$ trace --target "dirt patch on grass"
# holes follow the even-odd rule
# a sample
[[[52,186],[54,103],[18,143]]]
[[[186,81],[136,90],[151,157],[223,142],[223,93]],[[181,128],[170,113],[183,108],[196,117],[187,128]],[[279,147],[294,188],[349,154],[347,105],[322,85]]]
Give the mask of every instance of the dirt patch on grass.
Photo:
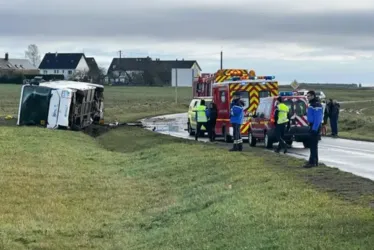
[[[374,182],[370,180],[342,171],[337,168],[334,168],[323,165],[309,169],[302,168],[302,166],[305,162],[304,160],[296,159],[286,156],[270,157],[269,152],[263,151],[265,152],[256,152],[260,155],[262,155],[267,163],[273,162],[274,170],[277,171],[287,171],[305,180],[309,184],[318,189],[340,198],[346,201],[368,205],[374,209],[374,199],[373,201],[374,193]]]
[[[0,126],[16,126],[17,122],[17,119],[15,118],[7,119],[4,117],[0,117]]]
[[[345,200],[356,202],[361,200],[362,197],[374,196],[374,182],[368,179],[362,178],[346,172],[341,171],[337,168],[323,167],[318,167],[311,173],[305,173],[301,176],[308,182],[319,188],[337,195]]]

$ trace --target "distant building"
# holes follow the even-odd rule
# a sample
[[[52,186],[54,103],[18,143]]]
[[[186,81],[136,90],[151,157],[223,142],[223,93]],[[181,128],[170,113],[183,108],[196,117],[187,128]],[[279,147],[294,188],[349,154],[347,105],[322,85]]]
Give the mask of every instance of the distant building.
[[[28,59],[18,59],[9,57],[9,53],[5,53],[5,54],[4,58],[0,58],[0,75],[20,74],[27,75],[34,75],[39,73],[38,69],[34,66],[32,64]]]
[[[84,75],[88,74],[89,70],[89,67],[84,53],[46,53],[42,61],[39,66],[40,74],[46,75],[55,74],[60,74],[64,75],[65,79],[68,79],[79,73],[79,74]]]
[[[88,74],[88,76],[92,81],[93,82],[99,83],[102,79],[101,78],[103,75],[103,71],[102,73],[97,63],[94,58],[95,57],[86,57],[86,61],[88,65],[89,69]]]
[[[157,59],[153,60],[149,56],[144,58],[114,58],[109,67],[107,74],[107,80],[113,83],[132,85],[162,85],[171,86],[172,82],[172,73],[173,69],[192,69],[193,75],[198,76],[202,70],[196,60],[163,60]]]

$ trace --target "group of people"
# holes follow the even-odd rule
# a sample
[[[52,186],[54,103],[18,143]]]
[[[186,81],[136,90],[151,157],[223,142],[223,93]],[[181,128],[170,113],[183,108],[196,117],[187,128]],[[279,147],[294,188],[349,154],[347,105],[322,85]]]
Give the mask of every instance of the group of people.
[[[328,103],[326,104],[324,100],[322,103],[322,104],[324,108],[324,112],[323,125],[325,129],[326,124],[327,126],[328,120],[330,120],[331,134],[331,136],[336,137],[338,136],[338,122],[340,110],[340,104],[335,100],[329,99]]]
[[[307,168],[318,166],[318,145],[319,137],[324,120],[324,108],[320,101],[317,97],[315,91],[309,91],[307,94],[309,105],[307,114],[307,118],[309,125],[310,139],[309,137],[310,155],[309,160],[303,167]],[[240,94],[235,92],[230,108],[230,122],[233,129],[233,146],[230,151],[243,151],[243,141],[241,135],[240,128],[243,123],[244,117],[244,103],[240,98]],[[197,125],[195,140],[198,140],[198,137],[201,131],[201,127],[205,126],[208,131],[210,141],[214,141],[215,137],[215,126],[217,118],[217,106],[212,102],[208,109],[205,105],[205,101],[201,100],[200,105],[195,109]],[[283,138],[287,126],[290,126],[290,115],[288,106],[284,104],[281,97],[278,97],[277,102],[277,106],[274,117],[276,125],[276,135],[279,142],[278,147],[274,150],[278,153],[283,149],[285,154],[287,151],[287,145]],[[332,132],[337,134],[337,125],[338,111],[336,114],[337,103],[332,101],[326,106],[327,118],[333,119]]]
[[[215,140],[216,135],[215,130],[216,122],[218,114],[217,107],[215,103],[210,103],[208,108],[206,107],[205,100],[201,100],[199,106],[195,108],[197,125],[196,124],[195,140],[197,141],[201,131],[202,125],[207,129],[209,139],[211,142]],[[243,142],[241,137],[240,128],[243,122],[244,116],[244,102],[240,98],[240,94],[235,92],[230,108],[230,122],[233,128],[233,138],[234,142],[233,147],[230,151],[242,151],[243,147]]]
[[[206,107],[205,100],[201,100],[199,105],[196,109],[195,108],[197,125],[196,126],[195,139],[197,142],[199,135],[200,135],[202,126],[203,126],[207,129],[209,139],[211,142],[215,140],[215,135],[216,137],[215,130],[216,122],[218,113],[217,112],[217,106],[213,102],[209,104],[209,107]]]

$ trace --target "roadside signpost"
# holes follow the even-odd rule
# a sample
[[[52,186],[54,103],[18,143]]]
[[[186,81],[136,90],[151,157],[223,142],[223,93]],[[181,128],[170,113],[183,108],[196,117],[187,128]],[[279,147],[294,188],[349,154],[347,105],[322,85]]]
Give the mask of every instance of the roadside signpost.
[[[300,85],[299,84],[295,79],[291,84],[290,84],[293,89],[296,90],[297,90]]]

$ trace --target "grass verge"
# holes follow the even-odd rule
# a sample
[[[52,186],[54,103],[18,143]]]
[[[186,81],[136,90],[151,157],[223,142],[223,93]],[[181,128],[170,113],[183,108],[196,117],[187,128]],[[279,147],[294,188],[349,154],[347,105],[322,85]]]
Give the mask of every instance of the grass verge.
[[[305,170],[299,168],[300,161],[281,156],[274,158],[267,152],[255,149],[250,152],[230,154],[226,149],[168,137],[136,128],[121,128],[113,130],[95,139],[81,133],[30,128],[3,127],[0,131],[0,181],[1,185],[0,228],[0,249],[7,249],[227,249],[305,249],[310,246],[314,249],[372,249],[374,224],[374,214],[368,203],[374,199],[373,183],[350,175],[326,168]],[[331,178],[345,186],[351,195],[339,194],[330,187]]]

